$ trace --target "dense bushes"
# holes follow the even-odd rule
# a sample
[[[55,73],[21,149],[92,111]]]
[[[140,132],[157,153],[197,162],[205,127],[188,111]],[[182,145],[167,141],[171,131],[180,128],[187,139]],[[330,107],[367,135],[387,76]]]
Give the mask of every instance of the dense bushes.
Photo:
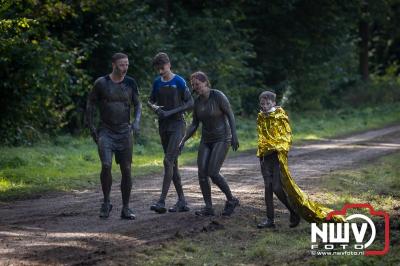
[[[311,1],[294,0],[252,1],[139,1],[135,0],[117,1],[106,0],[60,1],[16,1],[4,0],[0,9],[0,107],[0,141],[4,144],[29,144],[43,137],[64,132],[81,134],[84,127],[83,116],[87,94],[95,77],[111,72],[110,58],[113,53],[123,51],[129,55],[131,65],[129,73],[139,81],[143,101],[147,98],[155,73],[151,67],[151,58],[159,51],[165,51],[171,54],[173,69],[187,79],[192,71],[202,70],[208,73],[214,87],[223,91],[228,95],[236,113],[244,115],[254,114],[258,109],[257,95],[268,88],[277,91],[279,103],[296,110],[338,108],[349,105],[369,105],[399,101],[399,94],[397,74],[399,33],[385,18],[397,19],[399,9],[394,1],[387,0],[370,6],[369,21],[371,25],[371,70],[376,72],[367,83],[359,81],[358,68],[358,21],[361,17],[360,8],[361,1],[333,1],[316,4]],[[143,129],[144,133],[152,129],[153,116],[145,111]],[[146,143],[147,134],[142,137],[141,142]]]

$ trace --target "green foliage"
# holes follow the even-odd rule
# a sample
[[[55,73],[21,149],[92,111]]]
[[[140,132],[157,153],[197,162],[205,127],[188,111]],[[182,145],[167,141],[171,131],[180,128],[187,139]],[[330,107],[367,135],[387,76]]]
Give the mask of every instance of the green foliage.
[[[396,78],[388,76],[377,76],[372,78],[369,82],[358,82],[352,85],[352,89],[342,94],[343,101],[345,105],[352,105],[356,107],[365,106],[369,106],[386,105],[392,103],[398,103],[400,100],[400,78],[398,77]]]
[[[88,91],[96,78],[111,72],[110,58],[113,53],[122,51],[129,55],[131,66],[128,73],[138,80],[143,102],[147,99],[155,73],[151,66],[151,59],[160,50],[170,54],[174,71],[187,79],[193,71],[202,70],[209,75],[213,87],[222,90],[229,98],[236,114],[253,115],[258,111],[258,94],[268,88],[278,93],[278,103],[296,111],[341,108],[350,105],[370,105],[377,103],[398,101],[399,47],[400,33],[396,23],[399,17],[400,6],[397,0],[369,1],[368,12],[361,11],[363,1],[323,1],[317,5],[311,1],[300,0],[246,1],[145,1],[131,0],[114,2],[110,0],[58,1],[18,1],[2,0],[0,8],[0,66],[3,70],[0,74],[0,135],[1,143],[9,145],[22,144],[29,145],[46,137],[61,133],[81,134],[84,127],[83,115]],[[358,69],[358,24],[361,19],[369,22],[371,34],[370,42],[371,82],[360,83]],[[151,133],[153,116],[146,110],[143,114],[143,132]],[[151,139],[147,134],[138,141],[142,144],[149,143]]]
[[[84,96],[84,87],[88,85],[89,77],[77,67],[79,55],[76,51],[70,50],[59,40],[49,34],[46,24],[61,15],[57,11],[57,4],[52,7],[49,3],[38,7],[37,13],[45,12],[45,17],[37,16],[33,18],[25,17],[34,13],[29,9],[35,7],[34,2],[18,2],[13,5],[5,1],[15,9],[1,10],[4,18],[0,22],[1,31],[0,40],[0,67],[5,70],[0,73],[2,81],[0,91],[0,112],[2,113],[0,127],[0,136],[5,144],[29,144],[40,138],[41,132],[45,132],[51,134],[56,132],[71,120],[70,111],[76,108],[74,99]]]
[[[339,60],[333,63],[335,57],[340,57],[343,48],[352,44],[349,32],[353,26],[352,20],[352,12],[358,3],[344,3],[338,4],[334,1],[317,3],[310,1],[288,1],[253,1],[244,8],[248,18],[244,23],[255,29],[253,42],[257,55],[254,66],[263,72],[261,87],[267,85],[277,92],[279,98],[284,96],[288,97],[288,104],[301,110],[308,109],[321,109],[320,99],[328,87],[328,83],[336,69],[343,67]]]
[[[171,23],[173,28],[169,37],[171,42],[174,40],[179,40],[171,50],[176,63],[177,68],[182,70],[186,77],[195,71],[200,70],[204,71],[209,77],[212,87],[223,91],[229,98],[231,103],[234,107],[236,113],[242,113],[244,105],[241,97],[252,85],[251,81],[255,75],[255,70],[248,66],[248,61],[255,57],[252,45],[249,41],[249,33],[243,29],[236,26],[245,19],[243,12],[234,4],[229,10],[223,6],[210,4],[193,10],[186,9],[176,3],[172,6],[173,14],[173,18]]]

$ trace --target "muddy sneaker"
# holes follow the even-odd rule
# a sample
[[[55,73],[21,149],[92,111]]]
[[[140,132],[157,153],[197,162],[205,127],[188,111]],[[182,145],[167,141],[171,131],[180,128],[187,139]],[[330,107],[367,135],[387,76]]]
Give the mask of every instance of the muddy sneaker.
[[[214,216],[215,214],[214,210],[211,208],[205,207],[199,210],[195,211],[195,215],[200,216]]]
[[[99,217],[102,218],[108,218],[113,206],[113,205],[108,202],[107,203],[103,203],[101,206]]]
[[[150,210],[152,210],[160,214],[162,214],[166,212],[165,204],[166,203],[162,201],[158,201],[158,202],[152,205],[151,204]]]
[[[228,201],[226,201],[224,209],[222,213],[223,216],[230,216],[234,211],[234,210],[238,205],[239,207],[239,199],[237,198],[233,198],[232,200]]]
[[[134,213],[131,209],[127,207],[123,207],[121,211],[121,219],[124,219],[133,220],[137,217],[134,214]]]
[[[291,213],[290,216],[290,222],[289,227],[292,228],[293,228],[299,225],[301,218],[300,220],[300,216],[295,213]]]
[[[167,211],[172,212],[185,212],[190,211],[190,209],[187,205],[186,201],[182,201],[178,200],[176,204]]]
[[[273,220],[267,218],[267,219],[263,221],[257,225],[257,228],[261,229],[264,228],[275,228],[275,225]]]

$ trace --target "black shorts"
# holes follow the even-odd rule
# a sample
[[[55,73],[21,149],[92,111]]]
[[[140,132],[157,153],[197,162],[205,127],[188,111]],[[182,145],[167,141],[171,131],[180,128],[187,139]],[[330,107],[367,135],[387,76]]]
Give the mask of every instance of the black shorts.
[[[98,132],[98,150],[100,159],[102,164],[106,164],[111,166],[112,162],[113,153],[115,153],[115,159],[117,164],[126,163],[132,163],[132,155],[133,145],[132,134],[130,130],[124,133],[117,133],[110,130],[106,128],[100,128]]]
[[[167,121],[170,123],[159,124],[159,132],[162,145],[165,157],[166,158],[171,161],[175,161],[179,155],[179,142],[183,139],[185,132],[185,125],[186,127],[185,121],[181,120],[174,121]]]

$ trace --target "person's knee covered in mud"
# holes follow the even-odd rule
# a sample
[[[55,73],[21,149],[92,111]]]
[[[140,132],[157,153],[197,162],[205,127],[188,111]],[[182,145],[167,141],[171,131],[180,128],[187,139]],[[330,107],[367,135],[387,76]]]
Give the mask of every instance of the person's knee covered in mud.
[[[101,167],[102,167],[102,171],[111,171],[111,163],[109,162],[102,162]]]
[[[131,176],[131,165],[126,163],[122,163],[124,164],[120,164],[121,174],[122,172],[122,177],[126,176],[129,177]]]
[[[163,162],[164,167],[173,168],[174,166],[174,160],[168,157],[164,157]]]

